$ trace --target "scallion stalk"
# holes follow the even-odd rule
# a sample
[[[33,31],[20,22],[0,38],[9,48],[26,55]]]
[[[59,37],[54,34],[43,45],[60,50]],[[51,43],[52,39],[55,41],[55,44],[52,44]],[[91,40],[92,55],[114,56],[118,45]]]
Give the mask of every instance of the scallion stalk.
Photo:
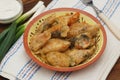
[[[9,49],[14,42],[15,35],[16,31],[16,27],[17,25],[14,21],[10,26],[10,27],[6,36],[2,43],[1,42],[0,49],[0,62],[2,59],[5,55],[5,54]]]
[[[23,23],[25,24],[19,26],[19,29],[18,29],[16,34],[15,41],[17,41],[19,37],[23,34],[26,28],[27,23]]]
[[[9,28],[5,29],[0,35],[0,45],[8,32]]]

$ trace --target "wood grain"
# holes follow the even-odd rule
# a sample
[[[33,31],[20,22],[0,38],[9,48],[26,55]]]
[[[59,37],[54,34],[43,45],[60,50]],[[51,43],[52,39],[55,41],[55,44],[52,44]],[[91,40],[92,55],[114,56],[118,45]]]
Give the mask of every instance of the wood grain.
[[[106,80],[120,80],[120,57],[118,60],[109,74]],[[24,13],[25,12],[31,9],[39,0],[23,0],[24,9]],[[0,24],[0,32],[1,32],[11,24]],[[47,6],[50,2],[52,0],[41,0],[44,1],[45,5]],[[0,80],[8,80],[2,77],[0,77]],[[89,80],[89,79],[88,78],[88,80]]]

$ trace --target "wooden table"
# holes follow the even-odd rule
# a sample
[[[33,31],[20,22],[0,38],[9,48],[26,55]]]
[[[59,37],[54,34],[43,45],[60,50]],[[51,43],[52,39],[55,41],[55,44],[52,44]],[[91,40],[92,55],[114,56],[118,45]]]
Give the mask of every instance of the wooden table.
[[[107,80],[120,80],[120,57],[117,62],[114,66],[110,73],[109,74],[107,78]],[[31,9],[39,0],[23,0],[24,8],[24,12],[25,12]],[[2,32],[6,27],[7,29],[7,26],[11,25],[9,24],[6,25],[0,24],[0,32]],[[41,0],[44,1],[46,7],[50,2],[52,0]],[[8,80],[4,78],[0,76],[0,80]]]

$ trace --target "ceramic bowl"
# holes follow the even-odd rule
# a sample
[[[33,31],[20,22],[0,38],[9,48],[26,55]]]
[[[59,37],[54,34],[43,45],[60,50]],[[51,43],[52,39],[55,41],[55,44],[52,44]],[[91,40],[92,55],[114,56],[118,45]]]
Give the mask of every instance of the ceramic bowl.
[[[92,15],[87,12],[86,12],[82,10],[71,8],[56,8],[58,9],[54,9],[41,13],[43,14],[40,14],[31,21],[28,25],[26,31],[25,29],[24,38],[24,47],[26,51],[26,52],[32,60],[33,60],[39,65],[48,69],[58,71],[66,72],[70,71],[74,71],[82,69],[89,66],[93,63],[99,59],[99,58],[103,53],[105,49],[106,45],[107,38],[106,37],[106,33],[104,28],[101,24],[99,20]],[[76,13],[74,12],[79,12],[80,14],[80,21],[81,19],[92,25],[93,24],[98,23],[96,24],[100,24],[100,30],[98,34],[100,36],[99,38],[99,42],[97,43],[97,47],[93,56],[88,60],[83,63],[73,67],[55,67],[42,62],[38,57],[34,55],[34,54],[31,50],[29,45],[31,37],[36,31],[37,27],[39,27],[41,23],[45,21],[43,20],[49,16],[54,13],[55,14],[58,16],[65,15],[63,14],[70,13]]]
[[[6,5],[2,5],[4,8],[0,11],[3,11],[1,13],[2,15],[0,17],[0,23],[2,24],[6,24],[10,23],[14,21],[19,17],[22,15],[23,11],[23,5],[22,0],[14,0],[10,1],[12,3],[8,4],[10,3],[5,1],[2,2],[5,4],[6,4]],[[10,6],[6,6],[7,4]],[[5,2],[6,2],[7,3],[5,3]],[[15,4],[16,4],[16,5],[15,6]],[[0,8],[1,8],[1,7],[0,6]],[[4,15],[6,16],[3,16]]]

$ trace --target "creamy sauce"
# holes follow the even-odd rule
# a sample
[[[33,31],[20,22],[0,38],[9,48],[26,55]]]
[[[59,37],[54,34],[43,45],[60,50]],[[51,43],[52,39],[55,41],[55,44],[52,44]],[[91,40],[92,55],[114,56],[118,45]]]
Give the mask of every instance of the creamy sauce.
[[[22,9],[22,5],[20,4],[21,3],[16,0],[0,0],[0,20],[10,19],[16,16],[20,13]]]

